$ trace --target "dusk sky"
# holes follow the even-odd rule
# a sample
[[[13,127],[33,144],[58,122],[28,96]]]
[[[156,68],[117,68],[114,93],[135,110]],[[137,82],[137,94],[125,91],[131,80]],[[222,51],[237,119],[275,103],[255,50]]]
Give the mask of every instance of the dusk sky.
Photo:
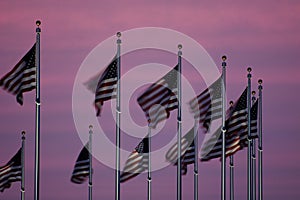
[[[40,196],[42,200],[65,199],[82,200],[88,197],[88,184],[76,185],[69,180],[78,155],[84,144],[73,119],[72,100],[73,90],[78,71],[92,50],[103,41],[113,41],[105,56],[99,55],[103,61],[93,66],[97,73],[108,65],[115,53],[115,34],[119,31],[124,33],[122,48],[126,48],[126,31],[136,28],[153,27],[172,29],[188,36],[201,45],[207,51],[220,71],[222,55],[227,55],[227,100],[236,100],[247,84],[247,67],[253,67],[252,88],[257,91],[257,79],[263,79],[263,169],[264,199],[277,200],[287,199],[296,200],[300,198],[300,178],[299,141],[300,97],[298,93],[300,85],[300,23],[300,2],[295,0],[280,1],[198,1],[194,0],[180,1],[153,0],[115,1],[102,0],[98,1],[58,1],[54,0],[34,1],[2,0],[0,4],[0,78],[10,71],[35,42],[35,20],[41,20],[41,149]],[[20,106],[16,101],[14,96],[0,88],[1,119],[0,128],[0,166],[4,165],[17,151],[21,144],[21,131],[26,130],[26,199],[33,199],[35,108],[34,100],[35,96],[34,92],[24,93],[24,105]],[[221,196],[221,167],[219,158],[208,162],[199,162],[199,199],[218,200]],[[122,76],[138,65],[157,62],[172,67],[177,64],[177,56],[166,52],[148,50],[132,52],[122,58]],[[114,170],[94,157],[93,199],[114,200]],[[170,165],[152,173],[153,199],[158,200],[176,199],[176,167]],[[235,154],[235,196],[238,200],[246,199],[247,185],[247,160],[246,149]],[[121,200],[146,199],[147,195],[146,174],[142,174],[121,185]],[[115,123],[112,113],[115,100],[104,103],[104,109],[101,117],[97,119],[110,141],[115,142]],[[155,149],[162,147],[176,135],[176,112],[173,112],[161,132],[157,133],[153,139],[153,145]],[[135,122],[142,126],[146,126],[146,118],[136,102],[136,98],[146,86],[136,91],[131,97],[129,109]],[[206,88],[204,77],[194,75],[187,63],[183,72],[197,94]],[[193,199],[193,167],[189,166],[187,175],[183,177],[183,200]],[[122,132],[121,148],[130,152],[147,133],[133,133],[139,139]],[[0,200],[11,200],[20,198],[20,182],[0,194]],[[104,156],[114,161],[115,153],[106,150]],[[101,148],[101,142],[95,137],[93,144],[95,149]],[[157,79],[163,76],[167,70],[155,71]],[[147,79],[149,74],[137,74],[136,79]],[[185,96],[183,102],[185,107],[188,100],[194,96]],[[177,44],[183,42],[174,40],[174,52],[177,52]],[[203,132],[199,129],[199,144],[203,139]],[[87,105],[88,109],[93,111],[92,99]],[[189,45],[183,45],[183,53],[188,52]],[[123,167],[127,156],[121,158],[121,166]],[[227,163],[228,180],[229,184],[229,168]],[[88,124],[85,131],[88,137]],[[158,38],[152,37],[153,42]]]

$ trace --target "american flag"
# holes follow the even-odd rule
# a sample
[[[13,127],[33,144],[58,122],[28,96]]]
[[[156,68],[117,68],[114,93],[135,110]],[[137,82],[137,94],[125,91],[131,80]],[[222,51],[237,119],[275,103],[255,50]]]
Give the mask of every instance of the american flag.
[[[138,145],[134,150],[129,156],[125,164],[125,166],[121,175],[120,176],[120,183],[125,182],[133,178],[138,175],[144,171],[148,168],[148,164],[149,156],[148,157],[149,149],[149,140],[147,135]]]
[[[195,163],[195,153],[194,134],[194,128],[192,128],[186,135],[181,138],[181,174],[183,175],[187,174],[187,165]],[[167,161],[176,165],[178,164],[177,159],[177,150],[178,146],[176,142],[167,152],[166,155],[166,159]]]
[[[21,147],[11,160],[5,165],[0,167],[0,192],[3,192],[6,188],[10,188],[11,184],[14,182],[21,181],[22,173],[21,157],[22,151],[22,147]]]
[[[144,111],[150,127],[155,128],[158,123],[163,120],[168,118],[170,114],[170,110],[171,111],[175,109],[178,108],[177,91],[177,86],[178,64],[173,69],[155,83],[150,86],[143,94],[139,96],[137,100],[143,111]]]
[[[0,86],[5,90],[14,95],[16,95],[16,99],[19,104],[23,106],[23,94],[24,92],[28,92],[36,88],[36,67],[35,63],[36,45],[34,44],[33,46],[26,54],[15,66],[12,70],[3,77],[0,80]]]
[[[254,139],[258,137],[257,130],[257,119],[258,105],[258,101],[257,99],[253,105],[252,105],[250,113],[251,125],[250,124],[251,132],[251,138]],[[249,146],[248,145],[248,125],[247,125],[243,127],[243,128],[239,133],[239,134],[241,138],[241,148]]]
[[[101,76],[100,79],[96,78],[98,79],[98,83],[95,92],[95,99],[94,104],[97,111],[97,116],[100,116],[102,107],[103,106],[103,102],[111,99],[116,98],[117,94],[117,72],[118,58],[115,56],[111,63],[108,66],[104,71]],[[92,79],[91,82],[93,82]]]
[[[225,123],[226,127],[225,140],[226,138],[226,153],[225,151],[226,156],[232,155],[236,152],[241,149],[241,135],[239,134],[242,129],[243,131],[246,125],[247,128],[247,87],[242,94],[232,108],[228,110],[229,115]],[[222,140],[221,127],[202,145],[200,157],[201,161],[207,161],[214,158],[218,158],[222,156]]]
[[[82,184],[83,183],[88,179],[89,173],[89,166],[90,164],[89,159],[88,142],[83,148],[80,153],[76,161],[72,174],[71,178],[71,182],[78,184]]]
[[[214,83],[207,88],[200,94],[196,97],[191,100],[190,100],[189,104],[191,112],[194,114],[194,118],[199,120],[199,122],[202,126],[203,127],[205,132],[208,132],[210,127],[211,121],[222,117],[222,86],[223,82],[222,75],[221,77],[217,79]]]

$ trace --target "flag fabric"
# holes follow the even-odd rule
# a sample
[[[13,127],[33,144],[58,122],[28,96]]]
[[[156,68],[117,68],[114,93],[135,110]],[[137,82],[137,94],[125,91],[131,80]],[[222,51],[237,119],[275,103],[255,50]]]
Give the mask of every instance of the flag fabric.
[[[137,100],[139,105],[140,105],[145,114],[149,124],[149,127],[155,128],[157,124],[165,119],[169,118],[170,112],[178,107],[177,90],[177,82],[178,64],[173,69],[155,83],[150,86],[144,93],[139,96]]]
[[[121,175],[120,176],[120,182],[122,183],[127,181],[133,178],[141,173],[147,169],[148,167],[149,155],[148,157],[149,149],[149,139],[147,135],[137,146],[129,156],[125,164],[125,166]]]
[[[186,175],[187,173],[187,165],[195,163],[195,153],[194,134],[194,128],[192,128],[186,135],[181,138],[181,173],[182,175]],[[166,156],[166,160],[174,165],[176,165],[178,164],[177,159],[177,152],[178,144],[176,143],[167,151]]]
[[[222,75],[221,77],[217,79],[214,83],[204,90],[202,93],[190,100],[189,104],[191,112],[194,114],[194,118],[197,119],[204,129],[205,134],[206,133],[208,132],[210,127],[211,121],[222,117],[222,86],[223,82]]]
[[[241,138],[240,131],[245,129],[245,125],[247,128],[247,87],[233,106],[228,112],[228,117],[225,123],[226,129],[225,137],[226,143],[225,147],[226,149],[225,155],[228,156],[233,154],[242,148],[241,145]],[[207,161],[212,159],[222,157],[222,136],[221,127],[220,127],[202,146],[200,156],[200,161]]]
[[[118,59],[116,55],[111,62],[101,75],[99,80],[97,76],[98,82],[95,91],[95,99],[94,104],[97,111],[95,115],[100,116],[103,104],[103,102],[112,99],[116,98],[117,94],[117,73]],[[89,81],[93,83],[93,80]]]
[[[21,162],[22,152],[22,147],[21,147],[11,160],[5,165],[0,167],[0,192],[3,192],[6,188],[10,188],[11,184],[14,182],[21,181],[22,175],[22,166]]]
[[[80,153],[76,161],[72,174],[71,178],[71,182],[78,184],[82,184],[83,183],[88,179],[89,173],[89,164],[90,166],[89,158],[89,154],[88,147],[89,149],[89,144],[87,143],[83,148]]]
[[[250,127],[251,138],[254,139],[258,138],[257,129],[257,119],[258,105],[258,101],[257,99],[253,105],[252,105],[250,113],[251,124]],[[243,128],[239,133],[241,140],[241,148],[247,147],[248,145],[248,123],[247,125],[243,127]]]
[[[36,69],[35,60],[36,48],[36,44],[33,45],[33,46],[20,61],[16,64],[14,68],[3,77],[0,80],[0,86],[5,90],[10,93],[14,95],[16,95],[16,99],[19,104],[23,106],[23,94],[24,92],[28,92],[36,88]]]

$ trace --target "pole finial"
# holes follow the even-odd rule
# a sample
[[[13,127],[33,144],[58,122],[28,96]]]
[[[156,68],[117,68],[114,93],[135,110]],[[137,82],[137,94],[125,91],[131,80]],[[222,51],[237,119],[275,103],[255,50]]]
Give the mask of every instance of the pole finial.
[[[93,125],[89,125],[89,129],[93,129]]]
[[[248,67],[247,70],[249,73],[253,70],[252,69],[251,67]]]
[[[39,20],[38,21],[37,19],[36,24],[38,27],[41,25],[41,21]]]
[[[259,79],[258,82],[260,85],[263,83],[262,79]]]
[[[233,103],[235,102],[231,101],[229,102],[230,106],[233,106]]]
[[[178,49],[181,50],[183,46],[181,45],[183,44],[178,44]]]
[[[119,38],[120,38],[122,34],[120,33],[122,32],[117,32],[116,36]]]
[[[225,55],[222,56],[222,61],[226,62],[225,61],[227,60],[227,56]]]
[[[23,130],[21,133],[23,137],[26,133],[24,130]]]
[[[256,92],[254,91],[252,91],[252,95],[255,96],[256,94]]]

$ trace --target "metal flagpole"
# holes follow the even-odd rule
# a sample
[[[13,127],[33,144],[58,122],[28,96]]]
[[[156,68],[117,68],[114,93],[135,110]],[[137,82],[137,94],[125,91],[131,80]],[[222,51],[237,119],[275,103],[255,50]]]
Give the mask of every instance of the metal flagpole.
[[[36,108],[36,113],[35,118],[36,116],[35,127],[35,164],[34,191],[34,200],[39,200],[39,194],[40,166],[40,35],[41,29],[39,26],[41,25],[41,21],[37,20],[39,21],[36,21],[37,28],[36,29],[36,55],[35,59],[36,69],[36,102],[35,100]]]
[[[227,57],[226,56],[222,56],[222,78],[223,82],[222,87],[222,131],[222,150],[221,169],[221,199],[224,200],[226,199],[226,140],[225,135],[226,131],[225,122],[226,113],[225,111],[226,101],[225,97],[226,93],[226,61]]]
[[[181,166],[181,133],[182,129],[181,112],[181,59],[182,53],[181,48],[182,50],[182,46],[180,43],[178,46],[178,66],[177,81],[178,95],[178,105],[177,124],[177,128],[178,132],[177,137],[177,145],[178,143],[177,150],[177,200],[181,200],[182,198],[182,185]]]
[[[234,200],[234,158],[232,154],[230,157],[230,200]]]
[[[93,127],[91,124],[89,127],[89,146],[88,144],[89,152],[89,180],[88,184],[89,192],[88,194],[89,200],[92,200],[92,176],[93,172],[92,163],[92,141]]]
[[[117,59],[117,88],[116,107],[116,160],[115,179],[115,199],[118,200],[120,199],[120,122],[121,108],[120,101],[121,103],[120,92],[120,57],[121,41],[120,36],[121,38],[121,34],[119,31],[117,34]]]
[[[194,142],[195,154],[194,171],[194,200],[198,200],[198,120],[195,120],[194,123]]]
[[[263,163],[262,158],[263,154],[262,139],[262,89],[263,89],[262,85],[262,81],[261,78],[258,82],[259,84],[258,88],[259,92],[258,96],[259,100],[258,108],[259,116],[259,123],[258,130],[259,134],[258,143],[258,200],[263,200],[263,188],[262,171]]]
[[[229,164],[230,168],[230,200],[234,200],[234,156],[232,155],[230,155],[230,166]],[[233,108],[233,101],[230,101],[230,110],[234,109]]]
[[[22,170],[21,181],[21,200],[25,200],[25,131],[22,131],[22,146],[21,161]]]
[[[148,178],[147,176],[148,187],[147,192],[148,200],[151,200],[151,180],[152,182],[151,173],[151,129],[152,128],[148,127]]]
[[[248,115],[247,119],[248,129],[248,139],[247,158],[247,198],[248,200],[252,200],[252,169],[251,148],[252,144],[251,133],[251,116],[250,118],[251,112],[251,76],[252,78],[251,72],[252,70],[249,66],[247,70],[248,72],[248,76],[247,74],[248,82],[247,101],[247,109]]]
[[[252,181],[253,199],[254,200],[256,200],[256,142],[254,138],[252,136],[252,147],[251,145],[252,151],[251,149],[252,153]],[[256,97],[255,96],[256,92],[254,91],[252,91],[252,104],[253,106],[256,100]],[[250,125],[250,130],[251,128],[251,123]],[[251,114],[250,115],[251,117]]]

